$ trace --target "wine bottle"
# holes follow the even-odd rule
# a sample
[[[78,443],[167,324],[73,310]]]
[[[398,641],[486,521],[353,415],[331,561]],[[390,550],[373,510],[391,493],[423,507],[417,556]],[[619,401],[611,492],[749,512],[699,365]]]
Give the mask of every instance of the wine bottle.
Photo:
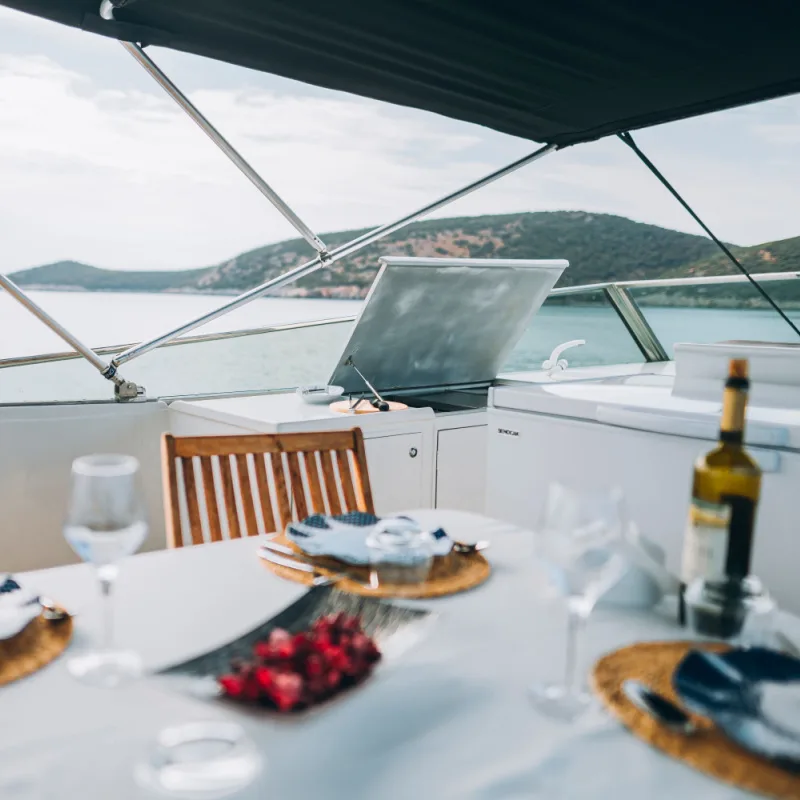
[[[692,495],[684,541],[679,608],[679,622],[685,624],[684,588],[696,579],[701,577],[709,581],[743,580],[749,574],[756,510],[760,495],[761,469],[743,447],[746,408],[749,388],[747,360],[732,359],[729,365],[729,373],[725,384],[718,446],[697,459],[694,468]]]

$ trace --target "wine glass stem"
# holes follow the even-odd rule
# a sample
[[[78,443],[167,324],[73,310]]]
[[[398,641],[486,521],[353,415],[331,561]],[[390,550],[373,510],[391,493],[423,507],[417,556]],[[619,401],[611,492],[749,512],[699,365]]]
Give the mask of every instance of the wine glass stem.
[[[117,566],[113,564],[105,564],[97,568],[97,573],[100,585],[102,600],[102,649],[108,651],[112,650],[114,641],[113,630],[113,620],[112,591],[118,572]]]
[[[568,621],[564,679],[564,686],[571,695],[579,689],[577,685],[579,656],[579,639],[586,617],[571,601],[568,605]]]

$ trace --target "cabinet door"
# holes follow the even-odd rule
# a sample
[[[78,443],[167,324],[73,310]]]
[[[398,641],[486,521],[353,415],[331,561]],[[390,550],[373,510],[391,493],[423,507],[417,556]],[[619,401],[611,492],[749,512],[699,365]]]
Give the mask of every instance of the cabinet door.
[[[421,433],[411,433],[391,436],[368,438],[365,442],[369,473],[376,513],[384,514],[424,507],[428,505],[423,483],[424,467],[423,437]]]
[[[435,506],[440,508],[470,511],[483,514],[485,509],[487,449],[487,427],[482,425],[462,428],[439,430],[437,439],[436,490]]]

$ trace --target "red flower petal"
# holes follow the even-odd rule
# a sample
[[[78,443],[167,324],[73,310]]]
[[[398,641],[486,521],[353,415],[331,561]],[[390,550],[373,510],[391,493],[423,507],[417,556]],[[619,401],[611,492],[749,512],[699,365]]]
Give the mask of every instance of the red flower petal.
[[[270,643],[266,642],[259,642],[254,645],[253,651],[255,656],[263,660],[269,660],[272,658],[276,657],[276,651]]]
[[[325,679],[328,689],[332,691],[339,687],[342,677],[340,672],[336,670],[329,670],[325,675]]]
[[[342,648],[335,646],[329,646],[324,654],[327,664],[331,669],[341,671],[349,663],[349,659]]]
[[[247,677],[244,682],[243,687],[242,697],[247,700],[254,701],[258,700],[261,694],[261,690],[258,682],[255,677],[255,675],[251,673]]]
[[[294,672],[274,676],[273,682],[270,688],[269,693],[270,698],[274,701],[279,710],[284,711],[290,710],[298,704],[303,693],[304,685],[302,678]]]
[[[323,675],[324,669],[324,665],[322,657],[318,654],[312,653],[307,656],[304,665],[304,670],[307,677],[312,678]]]
[[[234,698],[241,696],[243,689],[243,682],[237,675],[224,675],[219,677],[218,681],[224,692],[229,696]]]
[[[361,631],[361,624],[360,619],[356,616],[345,616],[341,624],[341,629],[343,632],[356,633]]]
[[[257,667],[254,671],[254,677],[259,686],[262,691],[268,690],[271,686],[273,682],[273,674],[271,670],[265,667]]]
[[[270,634],[268,641],[270,645],[276,646],[292,640],[292,635],[286,630],[279,628],[275,628]]]

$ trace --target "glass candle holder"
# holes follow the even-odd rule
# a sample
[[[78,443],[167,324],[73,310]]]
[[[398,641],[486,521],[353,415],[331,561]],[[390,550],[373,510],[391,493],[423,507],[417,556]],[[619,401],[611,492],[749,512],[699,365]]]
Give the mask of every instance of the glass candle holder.
[[[421,529],[418,524],[411,520],[402,518],[386,518],[377,523],[367,540],[370,555],[371,581],[374,585],[395,585],[414,584],[423,582],[428,578],[433,560],[433,540],[429,533]]]
[[[697,579],[687,588],[685,597],[689,627],[700,636],[726,640],[749,646],[770,644],[776,606],[758,578],[752,575],[742,579],[731,579],[720,581]]]

